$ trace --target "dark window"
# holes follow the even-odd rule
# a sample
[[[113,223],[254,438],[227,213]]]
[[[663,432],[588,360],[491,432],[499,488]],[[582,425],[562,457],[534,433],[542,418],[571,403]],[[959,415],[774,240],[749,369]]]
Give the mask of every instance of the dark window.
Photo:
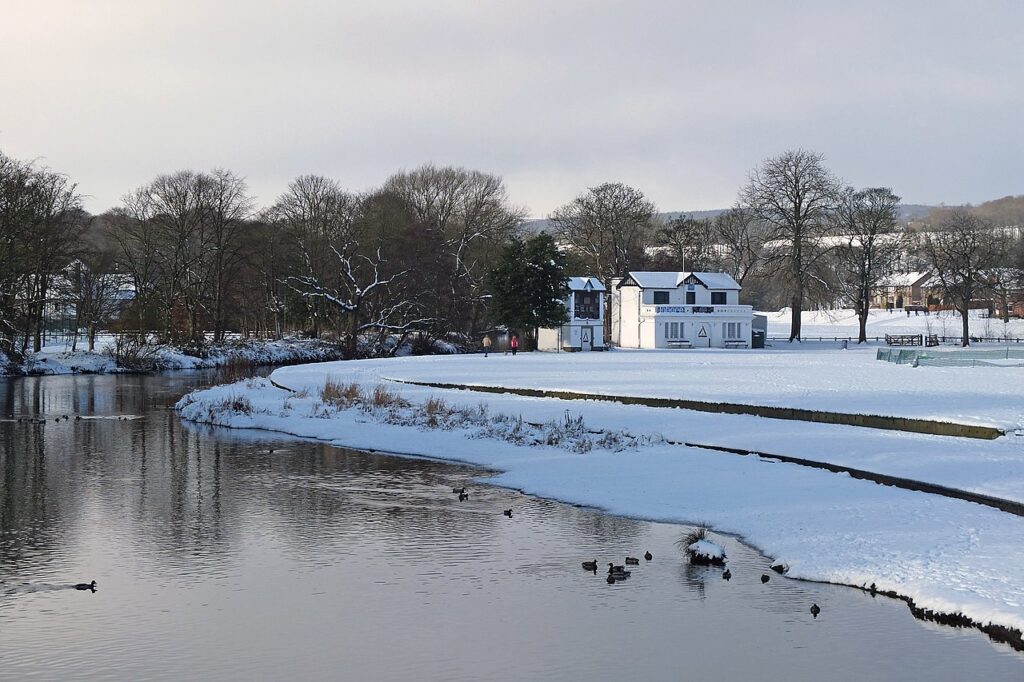
[[[686,304],[691,305],[695,304],[695,292],[689,290],[686,294],[686,301],[685,299]]]
[[[653,295],[655,300],[653,301],[655,305],[664,305],[669,303],[669,292],[665,291],[655,291]]]
[[[726,304],[726,292],[711,292],[711,303],[714,305],[722,305]]]
[[[597,292],[574,292],[574,315],[576,319],[598,320],[600,316],[600,312],[599,297]]]

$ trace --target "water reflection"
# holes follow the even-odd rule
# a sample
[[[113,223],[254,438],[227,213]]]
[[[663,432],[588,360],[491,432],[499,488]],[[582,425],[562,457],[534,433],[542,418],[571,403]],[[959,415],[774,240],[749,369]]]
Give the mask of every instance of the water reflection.
[[[919,677],[1021,679],[1023,657],[988,643],[984,636],[914,621],[903,604],[840,588],[802,584],[776,576],[765,586],[759,580],[768,563],[751,549],[725,537],[733,579],[722,581],[720,569],[685,565],[675,544],[683,529],[610,516],[475,483],[481,472],[467,467],[353,452],[256,433],[182,425],[168,406],[188,388],[212,380],[209,374],[181,374],[158,377],[56,377],[0,381],[0,415],[45,417],[46,424],[0,422],[0,678],[125,679],[237,678],[366,679],[610,679],[623,677],[743,679],[762,676],[767,668],[789,679],[903,679],[908,664]],[[647,550],[656,558],[637,567],[628,582],[607,585],[603,566]],[[99,581],[96,594],[73,590],[74,582]],[[597,574],[581,571],[582,559],[598,559]],[[461,503],[451,488],[469,485],[470,498]],[[816,621],[807,610],[812,602],[823,608]]]

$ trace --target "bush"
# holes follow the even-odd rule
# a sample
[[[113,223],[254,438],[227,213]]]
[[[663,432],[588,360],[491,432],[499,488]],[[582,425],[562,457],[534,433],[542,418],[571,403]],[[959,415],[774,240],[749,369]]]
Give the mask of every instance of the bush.
[[[360,399],[361,393],[359,385],[355,383],[344,384],[333,378],[328,377],[321,392],[321,398],[322,402],[330,404],[340,408],[346,408],[350,407]]]

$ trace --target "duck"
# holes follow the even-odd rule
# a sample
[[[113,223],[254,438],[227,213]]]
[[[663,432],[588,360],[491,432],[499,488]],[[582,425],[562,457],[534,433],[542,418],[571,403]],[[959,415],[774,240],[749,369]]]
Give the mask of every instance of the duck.
[[[596,558],[595,560],[583,561],[582,564],[583,569],[588,571],[592,571],[596,573],[597,567],[597,563]]]
[[[767,583],[770,581],[770,576],[766,575],[767,574],[762,574],[761,579],[762,584]]]
[[[613,576],[617,579],[622,579],[627,578],[631,575],[631,571],[626,571],[623,565],[616,566],[610,563],[609,564],[609,576]]]
[[[467,500],[470,496],[468,494],[463,492],[459,494],[458,498],[460,502],[463,501]]]
[[[869,590],[870,594],[874,597],[877,593],[877,589],[876,584],[872,582],[869,588]]]
[[[644,555],[645,560],[650,561],[653,559],[653,555],[648,551],[646,551]]]
[[[609,584],[614,584],[616,581],[616,577],[611,574],[610,573],[607,577],[606,582]]]
[[[819,614],[821,610],[819,606],[815,603],[814,602],[810,608],[810,612],[816,619]]]
[[[511,518],[512,516],[512,509],[507,509],[502,512],[506,517]]]
[[[722,576],[724,580],[729,581],[731,578],[731,572],[728,568],[723,572]]]
[[[634,557],[626,557],[625,560],[625,564],[628,565],[639,565],[639,559]]]
[[[86,590],[95,591],[96,585],[98,583],[94,580],[90,583],[80,583],[75,585],[74,588],[77,590]]]
[[[459,487],[461,488],[454,488],[452,489],[452,493],[459,494],[465,494],[467,488],[463,487]]]

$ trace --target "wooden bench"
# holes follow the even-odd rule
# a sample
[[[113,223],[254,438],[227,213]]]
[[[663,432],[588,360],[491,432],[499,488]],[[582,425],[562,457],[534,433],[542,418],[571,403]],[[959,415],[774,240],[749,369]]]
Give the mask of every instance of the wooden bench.
[[[885,337],[886,344],[890,346],[923,346],[923,338],[921,334],[911,335],[892,335],[886,334]]]
[[[670,340],[665,343],[670,348],[693,348],[691,341],[683,339],[684,340]]]
[[[741,340],[726,340],[723,344],[725,348],[748,348],[748,342]]]

